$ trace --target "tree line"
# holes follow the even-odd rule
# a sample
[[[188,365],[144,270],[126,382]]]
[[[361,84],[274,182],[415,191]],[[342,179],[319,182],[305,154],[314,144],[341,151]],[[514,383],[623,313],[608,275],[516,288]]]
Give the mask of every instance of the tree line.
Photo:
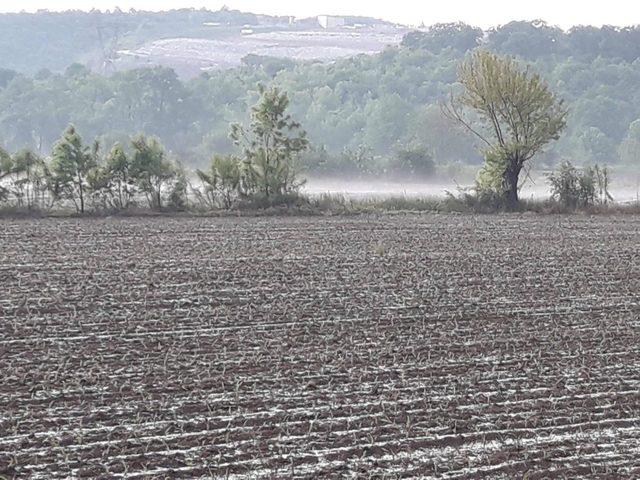
[[[43,157],[26,148],[12,155],[0,148],[0,202],[10,202],[21,208],[46,210],[72,204],[78,214],[83,214],[89,211],[119,211],[138,206],[141,199],[150,210],[185,209],[193,197],[202,207],[230,209],[239,200],[257,201],[262,206],[290,201],[295,198],[302,183],[299,177],[296,160],[309,146],[305,131],[287,112],[289,101],[287,94],[274,87],[259,86],[260,99],[252,109],[250,126],[231,124],[230,136],[241,152],[237,155],[215,155],[207,168],[194,172],[199,184],[194,186],[192,177],[181,164],[171,157],[157,138],[142,134],[132,137],[126,146],[117,142],[103,154],[99,140],[87,145],[74,125],[69,125],[55,143],[49,156]]]
[[[441,25],[407,36],[402,46],[371,56],[359,56],[326,64],[259,57],[247,59],[245,66],[232,70],[208,72],[189,80],[180,79],[172,70],[158,67],[123,71],[104,77],[76,63],[60,74],[43,69],[31,76],[8,70],[0,71],[0,144],[11,151],[28,147],[43,156],[50,151],[65,126],[72,122],[87,138],[99,138],[101,144],[127,143],[131,132],[143,131],[162,139],[165,147],[190,167],[204,167],[211,151],[232,155],[236,148],[228,133],[228,123],[247,121],[247,113],[259,97],[255,84],[275,84],[290,93],[290,111],[306,128],[312,147],[300,158],[308,172],[317,175],[353,174],[362,176],[407,175],[431,176],[434,172],[482,164],[474,134],[456,132],[440,113],[439,104],[459,85],[456,66],[479,46],[498,54],[508,54],[525,61],[570,105],[565,134],[537,159],[542,166],[550,168],[567,160],[580,165],[599,163],[633,165],[640,155],[640,61],[636,61],[638,28],[624,29],[581,27],[566,33],[540,23],[515,22],[488,33],[463,25]]]
[[[0,189],[0,200],[14,198],[20,208],[49,208],[61,201],[71,202],[79,214],[85,213],[88,203],[96,210],[127,210],[143,195],[150,209],[185,208],[189,202],[189,192],[203,207],[231,209],[238,200],[259,200],[263,206],[289,202],[297,197],[302,184],[297,162],[310,145],[305,132],[289,112],[290,98],[277,87],[258,85],[259,100],[251,109],[249,126],[231,123],[229,137],[240,151],[240,155],[214,155],[208,168],[196,170],[195,176],[201,184],[194,188],[182,166],[169,158],[158,140],[141,134],[130,139],[128,152],[118,142],[102,157],[98,140],[86,146],[74,126],[70,125],[55,144],[48,161],[27,149],[12,156],[0,150],[0,178],[4,184]],[[458,68],[457,79],[462,89],[441,106],[443,115],[480,140],[479,154],[485,159],[475,181],[473,200],[509,210],[517,210],[523,170],[551,143],[558,140],[567,126],[568,108],[540,75],[522,67],[513,57],[499,55],[484,49],[476,49]],[[609,201],[607,169],[596,165],[581,172],[567,161],[549,179],[553,197],[568,206],[574,207]]]

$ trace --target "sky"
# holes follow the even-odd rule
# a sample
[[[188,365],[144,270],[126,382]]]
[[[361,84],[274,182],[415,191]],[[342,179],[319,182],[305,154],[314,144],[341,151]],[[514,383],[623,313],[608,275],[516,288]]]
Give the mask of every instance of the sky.
[[[640,0],[443,0],[286,0],[141,0],[0,0],[0,12],[35,11],[39,9],[58,10],[74,9],[89,10],[93,8],[104,10],[118,6],[123,10],[134,8],[140,10],[162,10],[188,7],[218,9],[223,6],[250,12],[304,17],[326,14],[371,16],[409,25],[419,25],[422,21],[427,25],[443,22],[460,21],[485,28],[500,25],[513,20],[527,20],[542,19],[566,29],[574,25],[593,25],[600,26],[604,24],[623,26],[640,24]]]

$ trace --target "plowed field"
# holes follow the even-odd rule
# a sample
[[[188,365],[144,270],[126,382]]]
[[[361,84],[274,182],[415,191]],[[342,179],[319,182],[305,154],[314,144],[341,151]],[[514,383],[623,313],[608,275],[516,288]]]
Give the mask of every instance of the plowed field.
[[[489,479],[640,478],[640,217],[492,216],[427,215],[324,218],[0,220],[0,476],[19,479],[111,478],[212,478],[227,479],[378,478]]]

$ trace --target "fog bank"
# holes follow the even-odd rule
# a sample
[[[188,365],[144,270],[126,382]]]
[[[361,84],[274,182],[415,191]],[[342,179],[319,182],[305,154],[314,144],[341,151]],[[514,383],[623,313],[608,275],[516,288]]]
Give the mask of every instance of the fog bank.
[[[374,198],[384,198],[401,196],[408,197],[427,197],[444,198],[448,192],[457,193],[459,188],[467,187],[473,184],[472,180],[461,182],[440,179],[431,181],[410,179],[402,180],[372,180],[337,178],[309,178],[303,189],[304,193],[313,196],[317,196],[325,194],[336,195],[341,195],[347,198],[359,199]],[[616,202],[625,203],[640,201],[640,174],[627,174],[619,173],[612,176],[610,192]],[[520,193],[521,199],[544,199],[550,196],[549,186],[544,175],[541,173],[532,175],[523,186]]]

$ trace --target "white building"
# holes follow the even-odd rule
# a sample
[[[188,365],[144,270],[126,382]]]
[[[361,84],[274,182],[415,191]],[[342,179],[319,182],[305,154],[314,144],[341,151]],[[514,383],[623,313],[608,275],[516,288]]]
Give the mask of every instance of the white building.
[[[335,28],[345,26],[346,23],[345,18],[342,17],[323,15],[317,17],[319,23],[322,28],[327,29]]]

